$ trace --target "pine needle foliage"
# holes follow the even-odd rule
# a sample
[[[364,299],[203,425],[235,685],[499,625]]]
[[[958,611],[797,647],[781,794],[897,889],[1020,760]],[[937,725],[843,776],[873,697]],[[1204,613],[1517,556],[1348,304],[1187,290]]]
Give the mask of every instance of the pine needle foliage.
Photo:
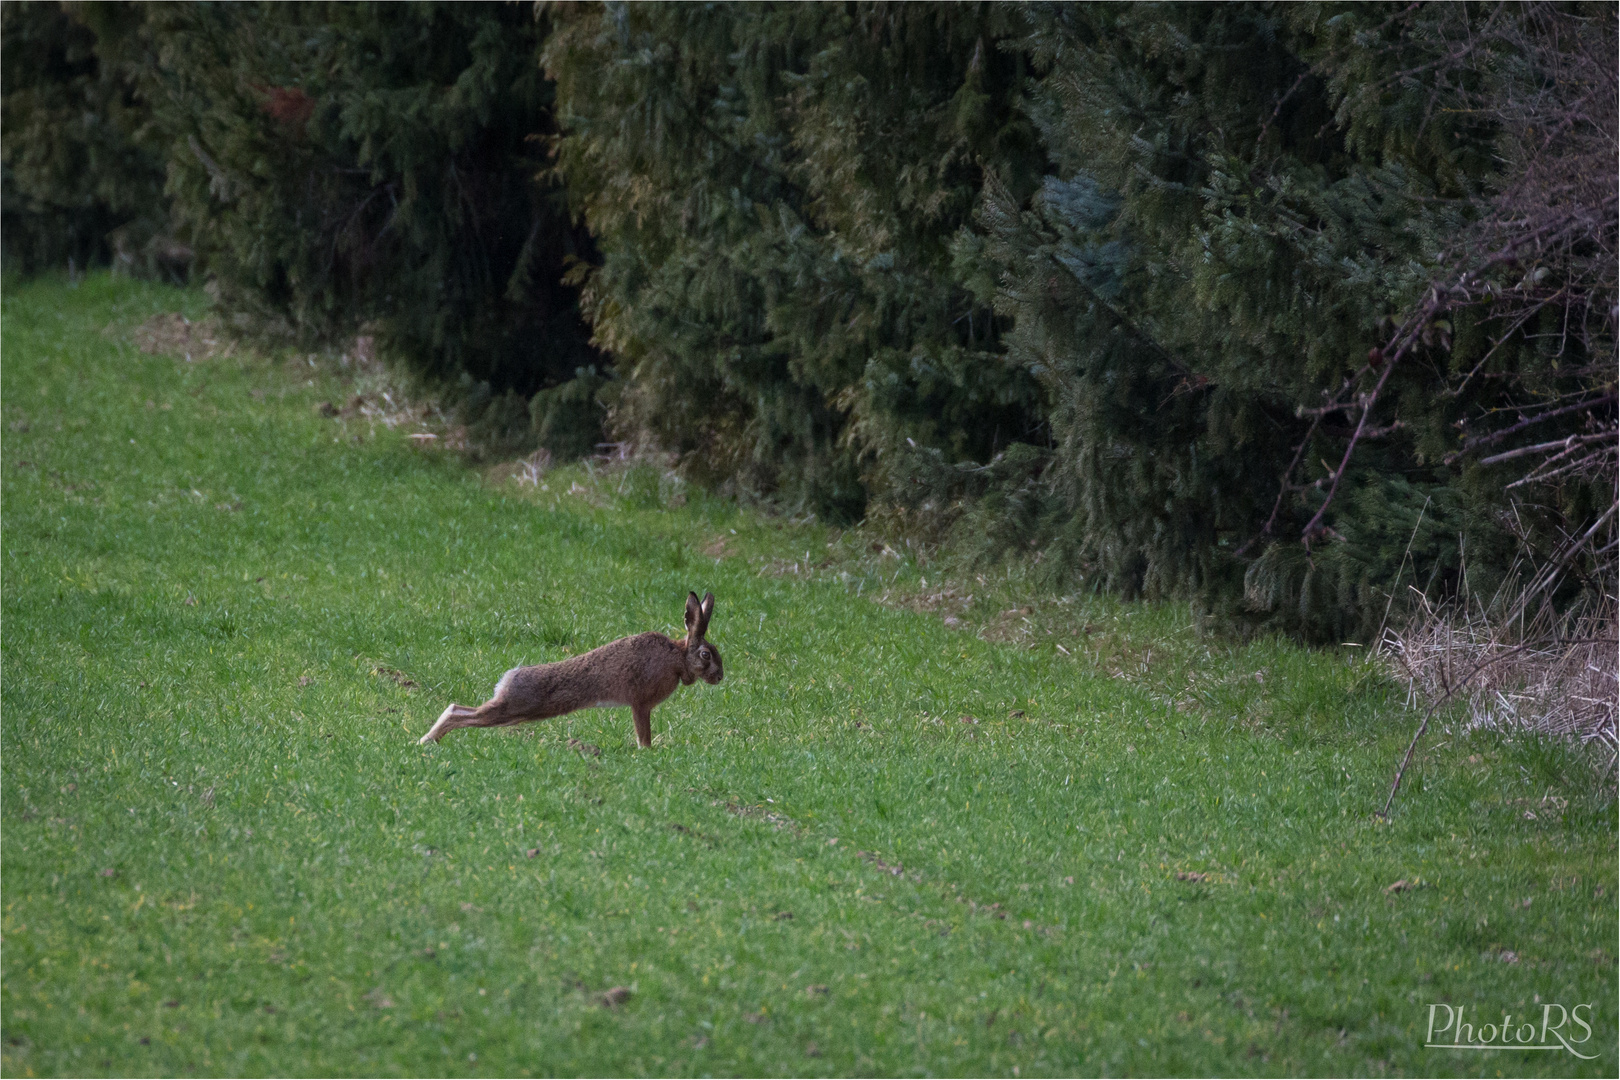
[[[561,458],[590,453],[604,437],[676,454],[689,478],[840,523],[871,517],[932,537],[965,565],[1026,562],[1055,585],[1154,597],[1188,596],[1211,625],[1358,642],[1375,633],[1407,586],[1468,603],[1525,579],[1526,600],[1567,611],[1613,591],[1617,510],[1615,8],[1580,4],[590,4],[75,5],[95,40],[53,6],[6,6],[5,163],[8,262],[15,236],[48,263],[156,206],[148,147],[165,160],[174,221],[208,267],[221,304],[313,339],[375,331],[414,372],[453,394],[493,450],[539,442]]]
[[[573,289],[561,283],[565,262],[589,248],[554,186],[540,182],[551,91],[535,60],[546,25],[527,7],[490,4],[271,4],[154,6],[121,48],[142,59],[142,87],[168,144],[169,184],[178,218],[212,270],[221,302],[230,310],[279,321],[302,337],[330,340],[366,329],[421,378],[457,394],[464,412],[492,439],[514,434],[520,444],[534,419],[562,450],[589,449],[599,437],[600,406],[565,395],[536,396],[580,377],[599,383],[606,364],[589,345]]]
[[[161,155],[138,140],[148,117],[126,72],[101,60],[94,33],[57,3],[25,2],[0,5],[0,212],[6,269],[25,273],[111,263],[116,257],[125,270],[144,272],[166,269],[183,274],[186,259],[162,259],[171,252],[159,242],[168,227]]]
[[[597,344],[620,358],[627,376],[613,419],[622,434],[679,450],[687,471],[844,522],[862,517],[872,488],[887,485],[887,455],[910,442],[938,448],[952,460],[984,460],[1012,442],[1037,437],[1045,411],[1037,379],[1002,362],[1002,321],[965,285],[950,240],[973,212],[984,160],[999,161],[1011,184],[1033,188],[1042,159],[1034,128],[1019,107],[1025,60],[999,46],[1023,28],[1018,12],[994,5],[609,5],[561,11],[545,53],[565,133],[556,146],[559,170],[602,255],[579,275]]]
[[[988,466],[944,469],[921,453],[897,496],[956,508],[955,546],[988,559],[1034,550],[1054,577],[1135,595],[1193,594],[1222,626],[1269,625],[1329,641],[1373,633],[1404,568],[1441,593],[1491,592],[1524,552],[1549,558],[1559,538],[1607,504],[1610,496],[1574,481],[1535,508],[1515,510],[1497,474],[1455,459],[1462,426],[1510,406],[1502,379],[1539,381],[1550,395],[1601,391],[1604,379],[1573,356],[1549,363],[1548,338],[1466,305],[1435,312],[1405,365],[1380,373],[1380,345],[1436,285],[1468,269],[1454,244],[1478,219],[1500,177],[1499,125],[1478,109],[1445,109],[1448,90],[1432,78],[1455,7],[1422,8],[1393,30],[1397,7],[1040,5],[1028,10],[1030,32],[1010,46],[1027,52],[1039,76],[1027,100],[1054,170],[1029,199],[991,172],[975,224],[958,238],[959,256],[994,268],[972,279],[1011,327],[1004,337],[1009,363],[1039,378],[1048,395],[1050,443]],[[1488,352],[1495,377],[1453,384]],[[1313,534],[1301,533],[1335,491],[1337,499]],[[1470,79],[1492,78],[1492,58],[1482,54]],[[1572,345],[1612,351],[1612,337]]]

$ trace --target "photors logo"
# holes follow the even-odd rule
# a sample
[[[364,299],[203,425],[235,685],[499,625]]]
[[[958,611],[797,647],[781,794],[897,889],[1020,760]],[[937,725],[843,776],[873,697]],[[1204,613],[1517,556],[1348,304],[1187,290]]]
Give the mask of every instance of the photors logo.
[[[1464,1018],[1468,1007],[1445,1004],[1428,1004],[1428,1030],[1425,1048],[1486,1051],[1566,1051],[1584,1060],[1593,1060],[1597,1055],[1586,1055],[1576,1048],[1592,1039],[1592,1029],[1586,1018],[1590,1016],[1591,1004],[1581,1003],[1567,1010],[1559,1003],[1542,1004],[1539,1024],[1527,1017],[1515,1026],[1513,1014],[1504,1014],[1500,1023],[1475,1024]],[[1573,1037],[1578,1028],[1580,1037]]]

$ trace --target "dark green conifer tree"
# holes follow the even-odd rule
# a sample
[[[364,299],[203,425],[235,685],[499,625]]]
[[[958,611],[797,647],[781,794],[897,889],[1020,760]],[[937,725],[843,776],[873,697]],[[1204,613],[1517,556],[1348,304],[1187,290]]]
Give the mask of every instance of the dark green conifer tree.
[[[1020,26],[1016,12],[994,6],[611,6],[570,10],[546,48],[546,67],[556,80],[565,135],[558,141],[559,168],[603,255],[581,275],[597,342],[621,358],[628,376],[616,412],[622,430],[679,450],[688,469],[845,521],[861,517],[870,485],[884,486],[886,455],[909,440],[937,447],[951,460],[986,457],[1039,427],[1042,410],[1037,382],[999,360],[1001,323],[965,286],[951,257],[950,238],[971,212],[985,158],[996,159],[1013,185],[1034,183],[1041,159],[1033,128],[1017,109],[1024,61],[998,45]]]
[[[1028,558],[1056,579],[1130,594],[1191,595],[1224,625],[1269,625],[1332,641],[1370,633],[1401,584],[1488,596],[1521,556],[1558,572],[1530,592],[1561,604],[1612,588],[1615,505],[1615,14],[1612,6],[1427,4],[623,5],[560,7],[347,4],[83,5],[97,48],[54,7],[6,6],[6,213],[10,253],[15,209],[80,222],[93,238],[120,212],[106,176],[140,176],[140,154],[70,112],[84,100],[162,140],[176,213],[230,310],[256,309],[312,336],[376,327],[417,373],[451,387],[489,431],[526,429],[560,454],[586,453],[602,432],[675,450],[693,476],[840,520],[891,511],[972,559]]]
[[[1481,109],[1446,109],[1447,90],[1428,74],[1452,51],[1439,24],[1457,15],[1444,7],[1161,5],[1036,5],[1022,42],[1040,73],[1029,108],[1056,168],[1030,200],[991,178],[976,228],[958,240],[959,257],[994,268],[972,280],[1014,327],[1006,337],[1010,362],[1040,377],[1049,394],[1051,441],[981,467],[948,469],[920,454],[896,496],[965,506],[957,543],[993,553],[1036,547],[1054,573],[1131,593],[1194,593],[1226,622],[1259,620],[1329,640],[1370,633],[1408,556],[1423,583],[1459,590],[1467,551],[1471,588],[1488,596],[1530,534],[1503,529],[1504,491],[1453,460],[1459,422],[1505,405],[1498,382],[1455,393],[1450,378],[1491,350],[1496,371],[1520,368],[1541,348],[1525,334],[1480,325],[1481,311],[1431,305],[1400,367],[1379,368],[1394,327],[1455,273],[1456,241],[1480,217],[1499,172],[1498,127]],[[1569,519],[1557,512],[1538,524],[1543,542]],[[1495,62],[1480,55],[1475,78]]]
[[[559,453],[576,454],[598,441],[601,408],[593,394],[557,392],[578,377],[595,388],[604,380],[604,361],[588,343],[573,289],[561,283],[566,261],[588,250],[588,238],[571,224],[560,192],[541,179],[552,92],[536,61],[545,26],[528,7],[494,4],[156,4],[119,49],[142,60],[142,88],[168,144],[169,180],[178,218],[209,266],[226,309],[283,319],[299,334],[328,339],[367,327],[379,334],[391,355],[431,382],[451,391],[488,440],[528,431],[532,422]]]
[[[7,267],[26,274],[43,268],[105,264],[117,256],[126,271],[184,273],[188,261],[184,252],[163,241],[168,225],[161,154],[137,141],[147,116],[124,69],[101,61],[94,34],[59,3],[38,1],[0,4],[0,207],[4,257]]]

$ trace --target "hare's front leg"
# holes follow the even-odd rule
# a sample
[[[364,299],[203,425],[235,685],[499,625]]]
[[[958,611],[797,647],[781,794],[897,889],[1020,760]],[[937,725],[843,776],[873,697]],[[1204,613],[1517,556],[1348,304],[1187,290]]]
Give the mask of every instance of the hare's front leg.
[[[652,706],[632,706],[632,713],[638,745],[642,748],[650,748],[652,744],[652,737],[650,719],[652,710]]]

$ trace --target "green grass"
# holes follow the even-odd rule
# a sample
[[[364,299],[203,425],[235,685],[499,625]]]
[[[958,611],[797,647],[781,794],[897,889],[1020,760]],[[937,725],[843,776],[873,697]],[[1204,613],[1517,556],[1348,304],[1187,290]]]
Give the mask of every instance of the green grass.
[[[1355,656],[1196,638],[1184,610],[1058,597],[1011,615],[1016,581],[984,582],[956,625],[873,594],[933,605],[924,567],[817,528],[760,518],[640,473],[557,472],[541,491],[412,446],[401,430],[318,415],[311,406],[352,392],[333,364],[142,355],[128,332],[156,311],[204,312],[201,295],[92,276],[81,285],[9,283],[3,306],[3,970],[0,1063],[7,1074],[1500,1074],[1615,1075],[1616,826],[1614,792],[1560,745],[1452,728],[1432,736],[1387,824],[1373,818],[1415,722],[1401,692]],[[414,742],[448,701],[481,702],[501,672],[651,628],[677,633],[686,590],[713,589],[726,682],[683,689],[654,713],[655,749],[635,751],[627,710],[595,710],[510,731],[462,731],[427,749]],[[1469,1005],[1480,1024],[1540,1012],[1539,1002],[1592,1003],[1592,1062],[1557,1053],[1424,1050],[1428,1002]],[[616,1009],[598,996],[615,985],[633,990]]]

